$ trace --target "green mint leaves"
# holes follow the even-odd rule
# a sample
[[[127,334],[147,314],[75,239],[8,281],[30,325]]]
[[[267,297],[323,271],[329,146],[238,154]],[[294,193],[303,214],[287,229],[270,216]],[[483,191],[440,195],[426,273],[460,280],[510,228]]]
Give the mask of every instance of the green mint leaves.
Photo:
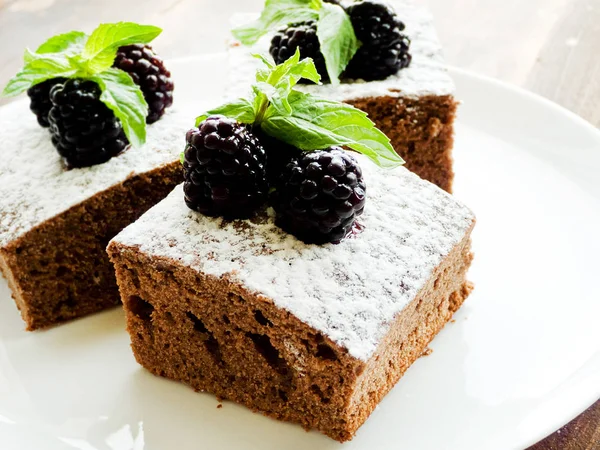
[[[39,54],[28,51],[26,51],[24,58],[26,62],[25,66],[9,81],[1,95],[7,97],[15,96],[24,92],[31,87],[52,78],[65,77],[74,77],[77,73],[77,69],[73,67],[67,57],[59,54]]]
[[[387,136],[377,129],[366,113],[346,104],[319,98],[299,92],[293,91],[288,100],[293,111],[291,115],[285,116],[278,114],[268,115],[262,124],[262,129],[268,134],[304,150],[322,149],[334,145],[345,146],[365,155],[381,167],[392,168],[402,164],[402,160],[393,149]]]
[[[328,3],[324,3],[320,13],[317,28],[317,34],[321,47],[321,51],[325,59],[328,74],[332,84],[338,84],[340,75],[344,70],[360,46],[359,41],[357,40],[351,20],[342,7]]]
[[[100,100],[108,106],[122,123],[126,135],[132,145],[137,146],[144,144],[146,136],[146,118],[148,111],[148,106],[140,89],[127,73],[112,67],[119,47],[132,44],[145,44],[150,42],[163,31],[157,27],[126,22],[109,24],[102,24],[89,35],[79,31],[74,31],[58,35],[49,39],[34,52],[26,50],[24,56],[24,67],[8,82],[1,95],[7,97],[19,95],[34,86],[47,80],[60,77],[88,79],[97,82],[102,91]]]
[[[268,33],[291,24],[313,20],[317,22],[317,34],[325,61],[328,74],[332,84],[338,84],[340,75],[344,70],[360,46],[349,17],[341,6],[323,2],[323,0],[266,0],[265,6],[259,19],[249,24],[232,30],[233,36],[245,45],[253,45],[263,36]]]
[[[112,110],[115,115],[122,123],[125,134],[130,142],[134,147],[138,147],[144,143],[146,138],[146,117],[148,113],[148,106],[140,89],[126,72],[115,68],[110,68],[90,78],[99,85],[102,91],[100,100]]]
[[[140,25],[128,22],[119,22],[121,23],[102,24],[92,32],[87,41],[81,55],[82,61],[90,72],[98,73],[111,67],[116,55],[117,49],[122,46],[134,44],[146,44],[150,42],[162,32],[161,28],[145,25]]]
[[[381,167],[392,168],[405,163],[391,146],[389,138],[378,129],[365,113],[349,105],[317,97],[294,90],[295,86],[302,77],[317,82],[320,78],[311,59],[300,60],[299,50],[295,55],[279,66],[275,66],[267,60],[262,58],[268,68],[258,70],[251,97],[247,99],[240,99],[211,110],[197,118],[196,126],[211,115],[222,115],[255,127],[259,127],[265,132],[275,138],[306,151],[323,149],[333,145],[341,145],[362,153]]]
[[[39,47],[36,51],[38,54],[67,52],[75,54],[82,50],[86,42],[88,37],[84,32],[76,31],[72,31],[67,33],[55,36],[49,39]]]

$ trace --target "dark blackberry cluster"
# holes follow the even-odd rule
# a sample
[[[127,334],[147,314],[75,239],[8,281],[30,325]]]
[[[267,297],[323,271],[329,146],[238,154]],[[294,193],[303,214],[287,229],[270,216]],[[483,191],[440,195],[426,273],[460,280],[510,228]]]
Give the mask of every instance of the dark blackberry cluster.
[[[277,224],[283,229],[307,243],[321,244],[330,242],[338,243],[351,232],[356,217],[363,213],[366,197],[366,187],[361,168],[351,155],[338,147],[330,147],[329,149],[310,152],[290,161],[279,179],[272,196],[272,203],[277,215]]]
[[[28,89],[27,94],[30,99],[30,110],[36,115],[38,123],[43,127],[49,127],[48,115],[52,106],[52,102],[50,100],[50,91],[55,85],[64,83],[66,79],[64,78],[56,78],[47,80]]]
[[[348,65],[345,75],[350,78],[360,78],[368,81],[384,79],[409,65],[411,61],[411,56],[409,52],[410,41],[408,37],[402,33],[405,26],[389,6],[374,0],[365,0],[351,4],[346,10],[352,22],[357,38],[361,41],[362,45]]]
[[[120,122],[109,108],[99,100],[101,93],[99,86],[94,82],[88,80],[68,79],[62,84],[57,84],[50,90],[50,98],[52,105],[48,116],[52,138],[52,142],[69,167],[73,168],[90,166],[103,163],[124,150],[128,144]]]
[[[186,138],[187,143],[184,154],[184,185],[185,201],[189,208],[210,216],[223,216],[227,218],[243,218],[251,216],[265,201],[268,191],[266,175],[266,156],[264,148],[259,141],[247,127],[231,119],[220,116],[211,116],[201,123],[199,127],[188,131]]]
[[[172,105],[173,101],[173,96],[174,84],[171,78],[171,74],[166,68],[161,58],[157,56],[149,45],[135,44],[119,48],[113,66],[126,72],[130,75],[135,83],[140,86],[149,107],[149,112],[147,118],[147,123],[151,124],[160,119],[164,113],[166,108]]]
[[[321,76],[321,81],[325,83],[329,81],[324,57],[320,50],[320,45],[317,33],[317,24],[313,21],[309,21],[290,25],[286,28],[278,31],[273,37],[271,43],[269,51],[276,64],[281,64],[293,56],[297,48],[299,49],[301,58],[312,58],[318,72]],[[300,82],[311,82],[304,79]]]
[[[345,9],[351,20],[357,37],[362,45],[350,62],[344,74],[348,78],[360,78],[368,81],[384,79],[409,65],[411,61],[411,56],[409,52],[410,40],[403,32],[405,26],[390,7],[376,0],[363,0],[352,4]],[[323,82],[329,82],[324,56],[320,50],[320,45],[317,35],[317,24],[313,21],[291,24],[286,28],[278,31],[271,40],[270,53],[277,64],[281,63],[290,58],[298,47],[302,58],[311,57],[314,61]],[[329,0],[328,3],[341,4],[336,0]]]

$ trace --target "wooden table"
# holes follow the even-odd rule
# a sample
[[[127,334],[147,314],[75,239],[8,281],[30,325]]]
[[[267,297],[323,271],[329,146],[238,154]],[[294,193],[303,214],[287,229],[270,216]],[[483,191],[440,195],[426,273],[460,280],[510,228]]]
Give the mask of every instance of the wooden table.
[[[416,0],[428,5],[435,15],[440,37],[445,47],[447,59],[450,64],[471,70],[522,86],[560,104],[600,127],[600,0]],[[34,47],[48,36],[73,29],[91,30],[100,21],[132,20],[161,26],[165,30],[156,46],[164,57],[171,58],[223,50],[228,33],[228,20],[233,11],[258,11],[264,0],[0,0],[0,86],[4,84],[20,67],[23,48]],[[600,401],[575,420],[531,449],[536,450],[600,450]]]

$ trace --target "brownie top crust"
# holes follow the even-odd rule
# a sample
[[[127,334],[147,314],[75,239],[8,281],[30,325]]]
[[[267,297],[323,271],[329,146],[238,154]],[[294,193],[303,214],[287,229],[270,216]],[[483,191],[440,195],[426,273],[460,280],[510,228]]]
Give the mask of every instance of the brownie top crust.
[[[192,211],[185,205],[181,184],[164,200],[113,239],[124,252],[139,251],[151,256],[168,258],[205,274],[240,284],[249,291],[270,298],[277,306],[286,310],[348,350],[353,357],[366,361],[372,354],[394,318],[417,294],[443,259],[465,236],[475,221],[471,211],[445,192],[401,167],[392,171],[380,169],[364,157],[358,155],[367,185],[367,202],[364,214],[358,218],[363,231],[339,244],[308,245],[279,229],[274,222],[274,211],[270,208],[253,219],[229,221],[208,217]]]
[[[382,81],[345,80],[339,85],[326,84],[320,85],[298,85],[296,89],[326,98],[339,101],[349,101],[358,99],[385,96],[414,98],[433,95],[453,95],[455,86],[447,71],[442,49],[434,26],[433,17],[426,9],[414,5],[408,0],[387,1],[395,10],[407,28],[402,32],[408,35],[411,40],[410,52],[412,56],[412,61],[409,67],[404,69]],[[240,97],[246,94],[247,89],[254,80],[256,70],[262,63],[251,55],[255,53],[268,54],[272,33],[250,48],[239,45],[231,46],[229,51],[232,86],[228,95],[232,97]],[[234,26],[245,24],[254,19],[257,15],[237,14],[231,19]]]
[[[131,177],[163,166],[177,160],[184,146],[185,131],[192,125],[190,117],[170,110],[159,122],[148,126],[146,144],[138,148],[130,148],[105,163],[87,168],[67,170],[51,141],[49,132],[38,125],[28,106],[28,99],[24,99],[0,108],[0,199],[0,248],[39,225],[96,194],[121,183]]]

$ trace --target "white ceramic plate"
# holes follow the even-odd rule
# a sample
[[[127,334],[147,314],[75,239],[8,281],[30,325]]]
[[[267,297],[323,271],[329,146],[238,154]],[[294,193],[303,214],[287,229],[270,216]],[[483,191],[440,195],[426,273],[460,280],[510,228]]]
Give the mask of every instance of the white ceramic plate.
[[[556,430],[600,397],[600,152],[600,133],[578,117],[525,91],[454,69],[461,105],[456,140],[456,194],[478,214],[478,224],[473,235],[476,257],[470,276],[477,286],[473,294],[432,344],[433,353],[415,363],[345,449],[445,449],[470,450],[524,448]],[[188,387],[149,375],[133,360],[121,310],[113,310],[43,332],[26,333],[5,283],[0,283],[0,448],[4,450],[193,450],[200,449],[321,450],[342,448],[340,444],[292,425],[277,422],[228,402],[217,410],[218,401],[209,394],[196,394]],[[178,85],[178,101],[197,113],[217,102],[227,79],[223,54],[172,63]]]

